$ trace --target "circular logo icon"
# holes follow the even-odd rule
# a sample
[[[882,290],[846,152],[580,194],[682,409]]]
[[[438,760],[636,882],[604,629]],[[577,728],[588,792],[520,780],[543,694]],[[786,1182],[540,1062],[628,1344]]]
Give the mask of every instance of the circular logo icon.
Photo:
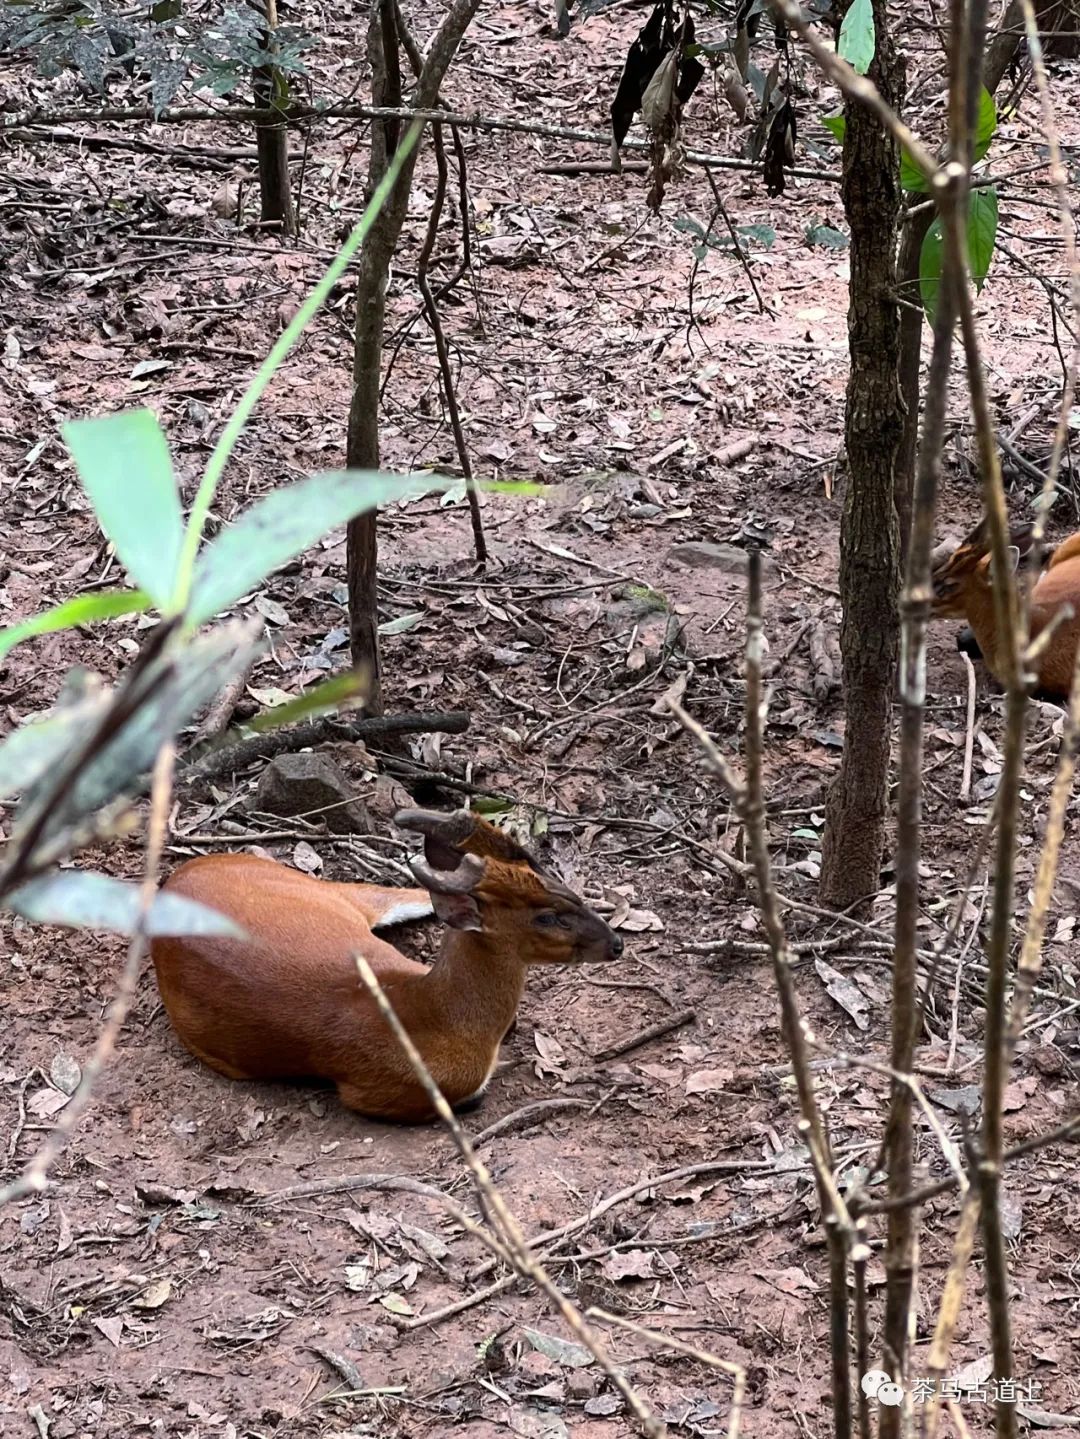
[[[893,1407],[901,1405],[904,1392],[901,1386],[887,1379],[878,1389],[876,1397],[879,1403],[884,1406]]]
[[[877,1398],[883,1385],[891,1384],[890,1376],[883,1370],[871,1370],[863,1375],[861,1381],[862,1392],[869,1398]]]

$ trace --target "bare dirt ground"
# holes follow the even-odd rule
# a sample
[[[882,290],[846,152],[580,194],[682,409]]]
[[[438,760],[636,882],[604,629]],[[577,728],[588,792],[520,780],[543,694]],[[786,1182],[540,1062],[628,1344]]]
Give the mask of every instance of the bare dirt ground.
[[[564,1290],[746,1367],[749,1434],[829,1433],[827,1269],[756,909],[727,864],[738,831],[690,742],[654,705],[681,676],[687,705],[733,757],[741,739],[744,574],[680,561],[678,545],[769,536],[767,624],[773,673],[766,749],[770,836],[783,893],[813,905],[824,796],[844,725],[827,666],[836,635],[847,257],[806,243],[808,225],[844,225],[836,186],[807,180],[771,201],[757,175],[717,173],[736,224],[775,227],[773,248],[750,242],[764,316],[735,258],[712,251],[694,277],[693,240],[672,222],[713,208],[700,170],[673,182],[661,218],[646,214],[643,176],[545,174],[573,147],[518,135],[466,135],[476,272],[443,303],[471,445],[481,472],[555,484],[551,498],[486,500],[493,564],[476,574],[465,508],[430,499],[386,512],[381,534],[388,708],[468,708],[469,734],[412,746],[415,764],[514,799],[540,850],[624,929],[628,951],[618,968],[536,976],[474,1132],[539,1100],[575,1100],[481,1146],[498,1184],[530,1236],[582,1219],[549,1261]],[[45,1196],[0,1212],[0,1433],[13,1436],[437,1436],[619,1439],[636,1431],[537,1294],[505,1284],[434,1203],[343,1182],[361,1174],[416,1176],[470,1202],[467,1182],[444,1134],[365,1123],[314,1088],[229,1083],[180,1050],[149,976],[95,1104]],[[65,417],[150,403],[169,431],[186,497],[236,396],[362,204],[365,134],[344,122],[314,131],[305,169],[303,241],[294,247],[215,214],[215,195],[253,165],[204,151],[251,144],[228,127],[95,128],[157,149],[10,144],[3,162],[0,433],[4,487],[0,621],[118,578],[57,433]],[[115,942],[4,922],[0,1140],[11,1173],[33,1152],[97,1032],[120,957]],[[1080,1413],[1079,1183],[1067,1150],[1024,1157],[1008,1176],[1018,1379],[1043,1386],[1026,1408],[1047,1433]],[[587,19],[561,44],[529,4],[486,4],[444,95],[462,109],[602,126],[621,59],[645,12],[622,8]],[[462,791],[409,780],[383,756],[342,751],[377,818],[374,840],[329,836],[318,820],[281,821],[251,808],[259,769],[178,795],[169,858],[252,845],[342,879],[392,873],[394,783],[429,803],[458,804]],[[240,446],[216,510],[222,521],[280,482],[341,463],[348,397],[350,301],[345,287],[284,366]],[[974,802],[959,805],[964,675],[945,627],[930,648],[924,944],[941,937],[992,796],[1002,713],[985,682],[979,696]],[[887,1056],[889,873],[868,934],[807,910],[788,912],[793,936],[808,944],[797,987],[823,1055]],[[1009,1091],[1009,1144],[1061,1122],[1076,1105],[1075,822],[1071,819],[1045,974]],[[340,533],[253,595],[273,641],[251,687],[294,694],[344,661],[344,542]],[[1048,406],[1016,443],[1041,462],[1061,382],[1041,283],[1000,256],[978,306],[1001,428],[1040,400]],[[393,294],[384,456],[387,466],[452,468],[455,454],[410,273],[433,177],[425,159]],[[980,876],[964,912],[960,961],[942,971],[921,1053],[927,1088],[953,1140],[977,1103],[985,884]],[[723,1433],[732,1392],[725,1376],[612,1329],[610,1352],[678,1435]],[[20,649],[0,675],[5,728],[52,701],[70,663],[115,674],[138,637],[124,620]],[[884,1110],[879,1076],[832,1066],[820,1074],[841,1173],[872,1165]],[[1034,707],[1018,890],[1030,882],[1060,728],[1060,710]],[[955,1198],[932,1201],[923,1238],[917,1357],[923,1360],[957,1219]],[[1020,192],[1002,202],[1005,243],[1060,276],[1049,194]],[[339,15],[328,34],[319,83],[347,90],[362,59],[362,21]],[[979,513],[961,421],[940,529],[960,533]],[[692,142],[734,156],[745,138],[704,87],[689,112]],[[979,1261],[953,1356],[959,1369],[988,1353]],[[1029,98],[996,143],[1002,173],[1031,163],[1034,105]],[[138,872],[136,838],[87,858],[114,873]],[[71,86],[10,68],[24,99],[55,99]],[[596,1056],[683,1012],[680,1026],[607,1060]],[[924,1178],[948,1172],[928,1127],[918,1155]],[[448,218],[439,265],[452,269],[461,237]],[[1067,69],[1056,79],[1066,116],[1077,88]],[[639,1184],[637,1191],[590,1220],[597,1202]],[[971,1432],[987,1432],[989,1408],[970,1407]],[[472,1295],[478,1301],[447,1318],[427,1317]],[[884,1271],[872,1261],[871,1300],[878,1305]],[[1074,528],[1071,500],[1051,528]]]

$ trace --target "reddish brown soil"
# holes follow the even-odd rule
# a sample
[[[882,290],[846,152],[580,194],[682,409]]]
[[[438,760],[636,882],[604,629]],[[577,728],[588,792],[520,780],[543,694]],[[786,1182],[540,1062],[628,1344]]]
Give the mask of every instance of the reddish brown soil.
[[[843,725],[838,696],[816,698],[808,638],[818,618],[835,646],[847,260],[804,239],[809,223],[844,224],[835,186],[808,181],[769,201],[758,176],[718,175],[735,222],[775,226],[774,249],[753,249],[764,317],[736,261],[714,252],[698,270],[688,325],[691,241],[671,220],[713,205],[700,171],[674,181],[660,219],[646,215],[643,177],[540,175],[572,147],[513,135],[466,135],[479,270],[444,305],[471,447],[482,472],[558,484],[552,498],[485,501],[493,564],[475,574],[465,509],[428,500],[383,515],[384,618],[420,613],[419,624],[384,641],[388,708],[469,708],[470,733],[413,749],[430,767],[513,796],[553,864],[624,924],[629,949],[618,969],[537,975],[473,1133],[539,1099],[582,1101],[483,1147],[497,1184],[528,1234],[566,1224],[615,1191],[685,1165],[725,1166],[627,1199],[567,1243],[551,1272],[580,1305],[598,1304],[746,1368],[748,1433],[821,1435],[830,1431],[827,1265],[784,1063],[771,970],[761,953],[709,958],[694,945],[763,939],[755,908],[716,855],[737,845],[737,826],[687,738],[653,707],[681,675],[688,707],[736,759],[741,731],[742,574],[683,567],[669,553],[678,542],[770,535],[767,627],[774,672],[766,740],[770,838],[783,892],[812,904],[823,799]],[[16,1436],[529,1436],[618,1439],[635,1431],[603,1375],[537,1349],[528,1332],[569,1337],[542,1297],[514,1286],[428,1328],[400,1326],[484,1287],[483,1254],[433,1202],[369,1187],[277,1202],[276,1191],[352,1175],[415,1176],[473,1203],[457,1154],[441,1131],[367,1124],[315,1089],[229,1083],[197,1064],[177,1045],[148,974],[114,1064],[46,1195],[0,1212],[0,1434]],[[72,147],[10,146],[1,182],[8,276],[0,322],[19,342],[1,389],[3,623],[116,576],[57,433],[66,416],[150,403],[168,428],[186,495],[259,356],[319,272],[363,190],[352,130],[316,131],[306,169],[304,243],[296,250],[214,215],[214,192],[252,167],[109,149],[76,159]],[[84,1060],[99,1029],[121,953],[116,942],[4,922],[0,1138],[13,1174],[43,1137],[57,1056]],[[1037,1410],[1075,1416],[1080,1398],[1077,1262],[1080,1198],[1071,1154],[1050,1149],[1016,1163],[1008,1178],[1018,1379],[1042,1383]],[[464,108],[600,125],[638,11],[594,16],[559,44],[529,5],[486,6],[445,97]],[[273,485],[341,462],[348,389],[350,307],[344,292],[285,364],[239,447],[216,509],[223,522]],[[980,690],[975,803],[960,806],[964,672],[946,628],[931,641],[923,944],[940,937],[987,807],[1002,729],[1000,701]],[[1009,1143],[1060,1123],[1075,1107],[1073,889],[1063,885],[1048,929],[1047,968],[1009,1094]],[[978,305],[1001,428],[1041,398],[1049,407],[1016,443],[1041,461],[1059,384],[1043,288],[1000,258]],[[340,533],[266,584],[273,646],[251,684],[295,693],[342,659],[344,544]],[[289,861],[298,842],[311,844],[331,878],[362,877],[391,850],[250,811],[257,767],[233,787],[180,791],[169,858],[253,843]],[[791,914],[794,936],[851,939],[825,956],[865,997],[865,1030],[829,997],[811,956],[796,981],[822,1055],[888,1056],[888,957],[842,927]],[[944,1129],[959,1141],[966,1088],[979,1080],[982,877],[962,926],[966,957],[954,1021],[951,975],[937,988],[922,1059]],[[612,1328],[608,1351],[677,1435],[725,1432],[730,1379]],[[416,324],[401,347],[386,395],[386,465],[454,466],[429,335]],[[134,628],[122,622],[25,646],[1,675],[7,727],[53,700],[70,663],[116,673]],[[845,1176],[873,1161],[884,1113],[878,1076],[834,1067],[820,1076],[838,1164]],[[1047,804],[1060,711],[1035,708],[1022,816],[1021,896],[1030,882]],[[948,1195],[930,1204],[922,1241],[917,1360],[924,1364],[959,1207]],[[960,404],[942,528],[960,532],[978,513]],[[417,307],[407,270],[423,230],[432,169],[423,161],[392,312],[395,334]],[[988,1353],[979,1252],[953,1349],[956,1368]],[[1003,206],[1010,239],[1042,264],[1054,217],[1019,200]],[[735,155],[744,137],[704,92],[692,109],[692,142]],[[243,132],[178,126],[125,132],[168,145],[247,145]],[[694,1021],[610,1061],[593,1056],[686,1007]],[[1000,147],[1005,172],[1030,160],[1031,101]],[[87,857],[112,873],[138,872],[137,840]],[[947,1173],[938,1140],[920,1129],[920,1174]],[[639,585],[662,592],[668,611],[645,614]],[[1073,818],[1062,869],[1080,883]],[[879,1323],[883,1269],[869,1267],[874,1323]],[[875,903],[874,928],[888,939],[891,895]],[[384,784],[375,806],[382,835],[395,802]],[[965,1410],[973,1434],[991,1423],[986,1405]],[[451,266],[459,239],[449,224],[439,252]],[[20,85],[54,100],[58,89],[21,74]],[[355,22],[333,55],[359,54]],[[146,359],[168,366],[132,379]]]

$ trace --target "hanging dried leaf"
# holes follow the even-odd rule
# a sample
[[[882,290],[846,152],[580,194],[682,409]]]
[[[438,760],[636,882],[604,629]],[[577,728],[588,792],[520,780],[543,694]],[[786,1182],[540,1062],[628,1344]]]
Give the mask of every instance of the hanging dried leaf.
[[[659,64],[643,95],[640,108],[644,124],[655,133],[662,132],[671,113],[678,56],[673,48]]]
[[[796,115],[794,107],[789,98],[781,98],[768,123],[763,172],[767,193],[773,197],[783,194],[786,187],[784,168],[790,168],[794,166],[796,131]]]

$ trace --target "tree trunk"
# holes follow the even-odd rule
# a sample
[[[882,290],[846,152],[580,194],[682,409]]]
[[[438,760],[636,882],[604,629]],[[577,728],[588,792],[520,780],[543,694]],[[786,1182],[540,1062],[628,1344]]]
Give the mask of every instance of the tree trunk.
[[[398,200],[401,191],[407,204],[408,182],[403,175],[372,229],[361,255],[357,285],[353,385],[348,425],[346,468],[376,471],[380,465],[379,422],[382,343],[389,269],[404,218],[404,205]],[[347,576],[352,664],[368,673],[367,713],[381,715],[383,706],[378,636],[377,570],[377,517],[373,510],[357,517],[347,526]],[[374,0],[369,21],[368,51],[372,72],[372,103],[377,106],[400,107],[402,99],[397,28],[393,0]],[[396,149],[400,132],[399,120],[390,118],[373,122],[368,174],[368,199],[379,184]],[[400,208],[400,220],[391,223]]]
[[[361,255],[357,285],[353,385],[348,424],[346,462],[349,469],[379,468],[379,419],[382,343],[389,269],[405,220],[419,145],[406,158],[394,189],[370,230]],[[347,526],[347,577],[349,596],[351,653],[354,665],[367,671],[371,680],[367,712],[376,716],[383,711],[378,641],[376,513],[368,512]],[[411,100],[413,110],[430,109],[480,0],[454,0],[431,43]],[[398,35],[393,0],[373,0],[369,26],[369,55],[372,64],[374,104],[401,105]],[[396,147],[399,121],[373,121],[368,194],[374,191]]]
[[[270,119],[256,123],[256,135],[262,224],[290,235],[296,233],[296,217],[292,197],[288,163],[288,132],[284,119]],[[253,92],[256,106],[268,110],[281,107],[288,102],[287,84],[282,73],[270,64],[253,71]],[[276,0],[265,0],[262,7],[267,23],[260,39],[263,49],[272,50],[277,23]]]
[[[849,305],[850,370],[846,400],[845,435],[849,473],[841,529],[840,590],[843,612],[841,632],[846,729],[840,768],[827,800],[821,885],[823,903],[845,909],[877,892],[885,834],[892,709],[898,647],[899,538],[894,492],[897,458],[903,433],[904,411],[899,381],[900,317],[895,301],[897,228],[901,198],[898,146],[867,109],[849,103],[843,162],[843,200],[851,234]],[[887,102],[898,113],[902,108],[905,72],[889,31],[885,0],[873,0],[878,47],[869,74]]]

